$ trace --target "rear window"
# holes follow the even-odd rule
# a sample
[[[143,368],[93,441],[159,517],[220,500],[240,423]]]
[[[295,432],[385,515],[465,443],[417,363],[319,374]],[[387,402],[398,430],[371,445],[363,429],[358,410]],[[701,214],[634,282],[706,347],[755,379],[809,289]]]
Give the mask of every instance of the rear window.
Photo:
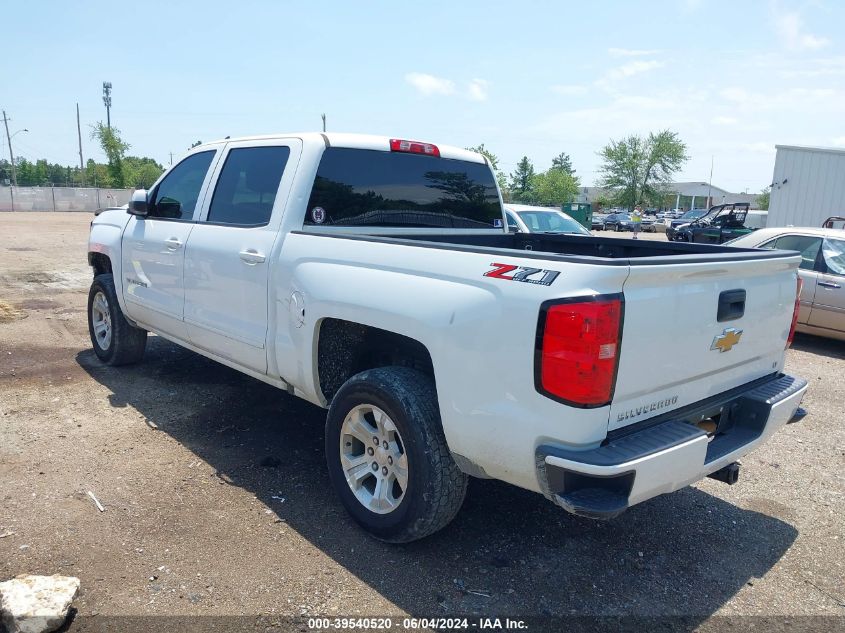
[[[424,227],[478,229],[503,228],[502,211],[495,182],[489,166],[482,164],[423,155],[343,148],[326,148],[320,163],[306,211],[305,225],[314,226],[335,226]]]
[[[587,230],[575,220],[561,212],[551,211],[522,211],[518,213],[520,217],[532,232],[552,232],[575,233],[590,234]]]

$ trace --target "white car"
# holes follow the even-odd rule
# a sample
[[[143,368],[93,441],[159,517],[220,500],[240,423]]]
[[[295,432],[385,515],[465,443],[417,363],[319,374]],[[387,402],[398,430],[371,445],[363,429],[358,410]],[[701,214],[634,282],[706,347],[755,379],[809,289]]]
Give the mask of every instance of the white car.
[[[798,331],[845,341],[845,230],[829,228],[795,227],[773,227],[761,229],[727,243],[732,246],[790,250],[798,251],[801,255],[799,275],[803,282],[797,326]]]
[[[590,231],[570,216],[558,209],[536,206],[516,204],[505,204],[504,207],[509,230],[517,232],[532,233],[562,233],[582,235],[591,235]]]
[[[222,140],[196,147],[146,191],[135,191],[127,210],[103,211],[92,223],[87,253],[94,273],[88,300],[89,331],[95,354],[105,364],[119,365],[142,360],[148,331],[327,409],[325,448],[329,478],[342,504],[359,524],[379,538],[397,543],[421,538],[445,526],[460,509],[469,476],[498,479],[539,493],[573,514],[608,519],[635,504],[709,476],[733,483],[740,458],[797,416],[807,382],[782,373],[796,301],[798,257],[795,253],[556,234],[510,233],[492,169],[481,154],[432,143],[358,135],[305,133]]]

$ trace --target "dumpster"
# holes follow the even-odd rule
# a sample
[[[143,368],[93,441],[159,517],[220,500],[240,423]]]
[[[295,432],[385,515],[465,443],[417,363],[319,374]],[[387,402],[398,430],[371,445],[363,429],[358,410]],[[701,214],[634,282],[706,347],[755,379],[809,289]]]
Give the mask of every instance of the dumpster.
[[[566,203],[561,206],[561,210],[577,221],[588,230],[591,230],[592,216],[592,209],[590,203],[584,203],[574,202],[572,203]]]

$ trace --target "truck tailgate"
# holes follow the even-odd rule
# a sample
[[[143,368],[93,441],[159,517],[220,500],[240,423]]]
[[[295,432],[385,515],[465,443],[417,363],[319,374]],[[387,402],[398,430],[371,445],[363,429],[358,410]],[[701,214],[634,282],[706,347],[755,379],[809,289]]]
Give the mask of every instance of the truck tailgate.
[[[778,258],[752,261],[734,261],[661,265],[632,265],[624,287],[624,319],[616,386],[610,412],[609,430],[617,429],[701,400],[780,370],[794,307],[798,258]],[[742,294],[744,290],[745,301],[741,317],[718,320],[719,301],[737,303]],[[732,305],[736,313],[740,306]]]

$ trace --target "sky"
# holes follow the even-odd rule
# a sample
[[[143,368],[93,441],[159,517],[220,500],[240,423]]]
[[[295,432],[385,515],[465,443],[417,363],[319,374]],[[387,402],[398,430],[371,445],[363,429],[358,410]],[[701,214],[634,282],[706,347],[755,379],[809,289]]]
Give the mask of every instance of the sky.
[[[320,130],[325,111],[328,131],[368,133],[461,146],[484,145],[499,156],[501,168],[509,174],[524,155],[544,171],[559,152],[569,153],[582,185],[594,185],[599,176],[599,150],[612,139],[671,128],[687,145],[690,158],[676,180],[708,181],[713,162],[713,184],[733,192],[757,192],[772,180],[776,143],[845,147],[845,2],[838,0],[720,2],[715,0],[612,2],[485,2],[428,0],[424,2],[285,2],[219,1],[68,2],[32,0],[6,3],[1,12],[5,65],[0,80],[0,105],[11,119],[10,132],[28,128],[12,140],[16,156],[78,165],[76,103],[81,111],[84,158],[105,159],[90,135],[90,125],[105,118],[101,83],[113,83],[111,121],[131,146],[130,155],[151,156],[167,167],[195,142],[253,134]]]

